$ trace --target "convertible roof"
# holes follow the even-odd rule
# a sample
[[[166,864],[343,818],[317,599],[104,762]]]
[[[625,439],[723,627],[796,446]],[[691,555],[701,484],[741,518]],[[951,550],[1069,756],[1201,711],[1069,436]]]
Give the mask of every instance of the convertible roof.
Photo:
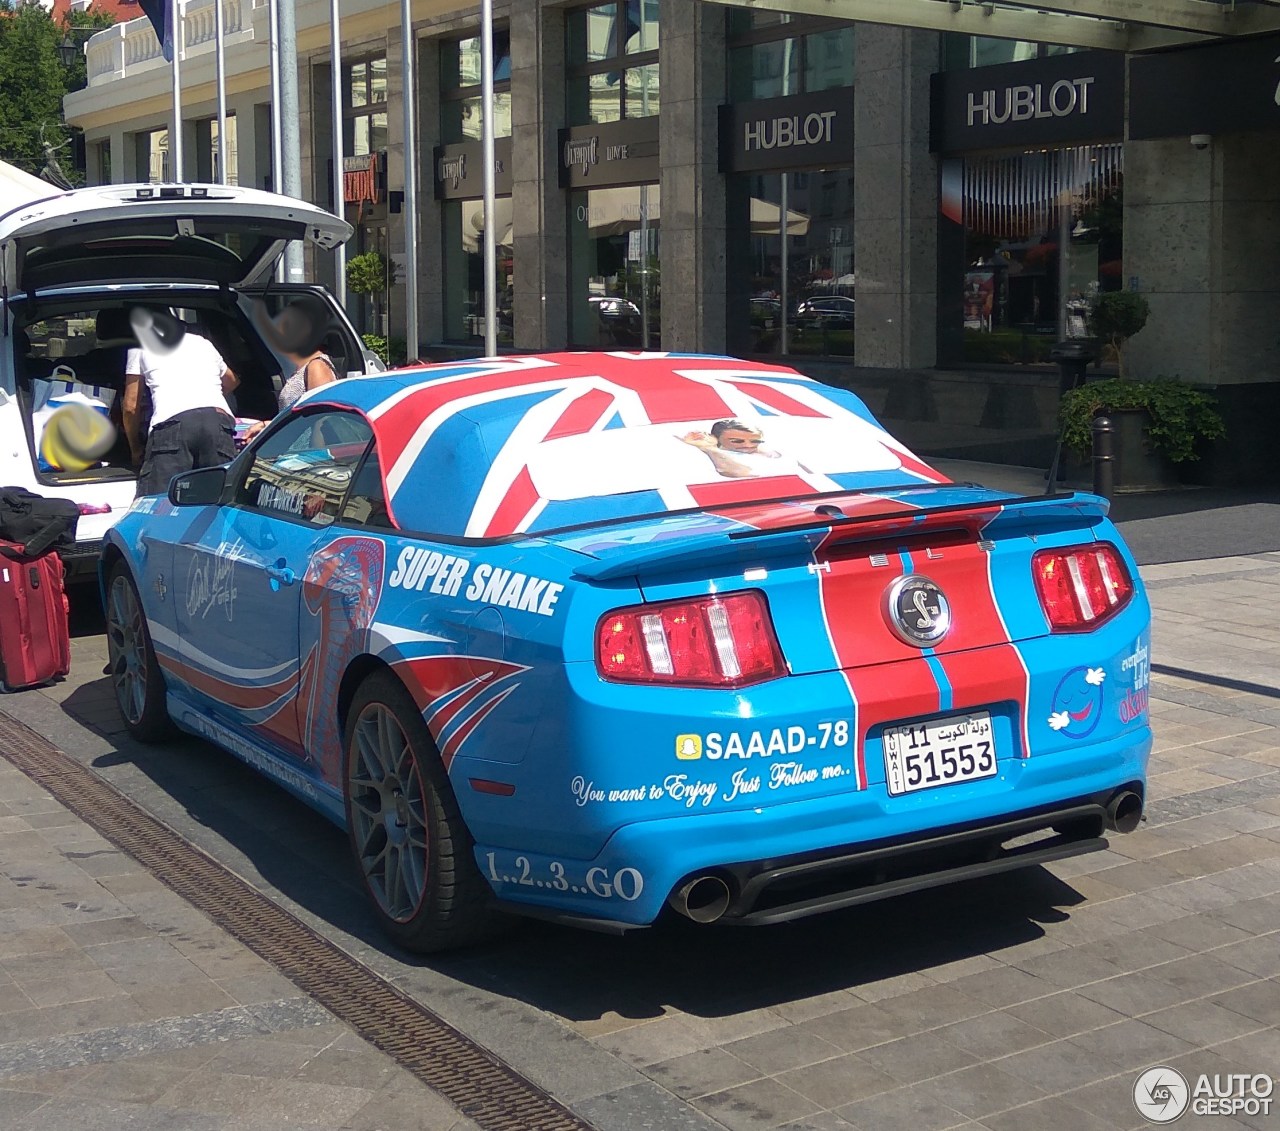
[[[493,539],[636,515],[908,483],[948,481],[883,430],[856,395],[809,380],[791,369],[725,357],[642,353],[570,353],[490,359],[404,370],[322,386],[297,404],[296,412],[321,404],[357,408],[373,425],[391,509],[401,527],[452,537]],[[736,455],[713,438],[717,423],[759,437]]]

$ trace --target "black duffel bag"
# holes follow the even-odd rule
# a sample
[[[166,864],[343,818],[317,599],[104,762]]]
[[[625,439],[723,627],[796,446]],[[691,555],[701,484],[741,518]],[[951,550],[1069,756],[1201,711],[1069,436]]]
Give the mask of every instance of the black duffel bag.
[[[0,540],[21,546],[21,556],[34,559],[49,550],[74,546],[79,513],[78,505],[70,500],[41,496],[19,486],[0,487]],[[11,557],[17,552],[7,548],[2,552]]]

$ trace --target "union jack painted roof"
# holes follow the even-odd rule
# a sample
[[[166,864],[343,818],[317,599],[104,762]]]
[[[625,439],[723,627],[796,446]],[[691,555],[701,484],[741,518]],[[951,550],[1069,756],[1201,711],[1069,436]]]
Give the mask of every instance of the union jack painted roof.
[[[371,421],[392,513],[401,528],[458,537],[495,538],[617,518],[767,499],[926,482],[950,482],[885,431],[855,394],[818,383],[788,368],[718,356],[645,353],[568,353],[500,358],[403,370],[326,385],[298,403],[296,410],[323,404],[353,407]],[[725,450],[724,443],[735,442],[749,450]]]

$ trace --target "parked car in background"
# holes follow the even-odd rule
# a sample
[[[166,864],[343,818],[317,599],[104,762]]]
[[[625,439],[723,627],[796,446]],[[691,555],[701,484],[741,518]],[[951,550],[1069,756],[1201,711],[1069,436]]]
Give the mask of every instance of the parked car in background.
[[[829,328],[851,329],[854,324],[855,300],[849,296],[837,295],[833,296],[809,298],[801,302],[797,308],[795,317],[797,325],[802,329]]]
[[[643,321],[641,309],[633,302],[620,296],[591,295],[589,301],[601,328],[604,343],[629,347],[642,347]]]
[[[495,908],[625,929],[674,913],[700,923],[771,924],[907,891],[1102,849],[1107,831],[1131,832],[1141,817],[1151,736],[1147,707],[1150,609],[1134,562],[1097,496],[1020,496],[947,480],[885,431],[856,396],[780,367],[725,358],[581,353],[492,359],[407,370],[323,386],[277,419],[230,465],[176,476],[167,497],[143,498],[108,534],[103,560],[110,678],[126,729],[145,742],[162,738],[173,724],[221,745],[343,826],[381,924],[400,945],[425,951],[464,944],[484,931]]]
[[[324,346],[342,375],[378,368],[333,296],[321,286],[275,283],[274,270],[289,241],[304,241],[326,250],[347,240],[352,230],[345,221],[302,201],[246,188],[194,184],[107,185],[70,191],[12,210],[0,218],[0,278],[6,295],[0,371],[0,482],[24,486],[41,494],[69,498],[83,507],[76,548],[64,554],[71,574],[93,569],[105,530],[131,506],[136,490],[136,472],[123,441],[98,465],[82,471],[60,471],[40,463],[32,420],[52,391],[72,391],[109,410],[117,408],[130,336],[128,309],[139,303],[157,304],[172,310],[190,329],[211,340],[241,380],[232,405],[238,416],[268,418],[276,413],[276,390],[292,368],[258,334],[250,317],[253,303],[264,298],[271,313],[302,292],[319,295],[330,313]]]

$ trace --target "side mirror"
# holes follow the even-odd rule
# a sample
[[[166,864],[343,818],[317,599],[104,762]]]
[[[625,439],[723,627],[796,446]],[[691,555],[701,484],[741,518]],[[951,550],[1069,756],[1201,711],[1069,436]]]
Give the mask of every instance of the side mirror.
[[[176,506],[200,506],[215,505],[219,503],[226,485],[227,469],[224,465],[198,469],[176,476],[171,480],[168,491],[168,500]]]

